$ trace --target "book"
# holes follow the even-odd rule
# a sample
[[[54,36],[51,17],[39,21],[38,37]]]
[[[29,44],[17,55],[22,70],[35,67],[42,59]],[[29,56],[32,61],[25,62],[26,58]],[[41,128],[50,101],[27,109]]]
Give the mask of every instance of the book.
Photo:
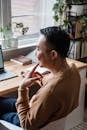
[[[25,57],[27,56],[20,55],[17,57],[13,57],[15,58],[10,59],[10,61],[23,65],[27,65],[32,63],[32,59]]]

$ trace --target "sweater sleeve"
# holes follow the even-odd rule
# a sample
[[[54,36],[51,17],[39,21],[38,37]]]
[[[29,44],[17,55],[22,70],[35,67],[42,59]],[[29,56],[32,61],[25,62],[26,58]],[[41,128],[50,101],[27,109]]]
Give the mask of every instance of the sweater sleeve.
[[[54,99],[51,97],[51,93],[45,88],[41,88],[37,93],[37,94],[33,96],[31,100],[29,102],[29,99],[27,95],[27,91],[29,90],[23,91],[18,91],[18,94],[22,100],[20,101],[17,100],[16,106],[21,125],[24,130],[33,130],[41,127],[47,123],[49,119],[52,115],[52,114],[55,110],[57,108],[56,105],[55,101],[51,101]],[[53,102],[52,106],[51,103],[51,102]]]

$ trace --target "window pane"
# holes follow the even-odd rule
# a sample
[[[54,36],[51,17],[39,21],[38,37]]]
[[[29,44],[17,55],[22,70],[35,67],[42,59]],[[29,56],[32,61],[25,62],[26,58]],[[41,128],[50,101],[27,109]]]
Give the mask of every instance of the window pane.
[[[13,31],[16,31],[14,32],[19,33],[17,29],[15,29],[15,22],[18,23],[22,22],[24,25],[25,28],[26,26],[30,28],[29,29],[28,34],[31,34],[38,33],[40,28],[40,14],[39,16],[40,8],[40,0],[22,0],[24,1],[18,0],[11,0],[11,4],[12,16],[12,25]]]
[[[23,1],[19,0],[11,0],[12,8],[12,16],[16,16],[25,15],[29,15],[29,13],[35,13],[35,11],[38,11],[39,4],[40,0],[21,0]]]
[[[29,34],[37,33],[38,32],[40,27],[38,26],[40,25],[38,19],[39,19],[38,16],[25,16],[27,17],[22,16],[21,17],[17,17],[16,19],[16,17],[12,19],[13,26],[13,30],[17,33],[17,29],[15,27],[15,23],[14,25],[15,22],[19,23],[22,22],[23,23],[25,27],[29,27],[28,35]],[[20,30],[18,28],[18,34]]]

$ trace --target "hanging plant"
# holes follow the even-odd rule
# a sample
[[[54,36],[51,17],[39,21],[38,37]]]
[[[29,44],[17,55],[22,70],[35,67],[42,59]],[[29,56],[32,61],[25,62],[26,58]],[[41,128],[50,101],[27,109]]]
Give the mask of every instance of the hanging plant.
[[[20,22],[21,23],[16,23],[15,21],[16,27],[17,29],[21,30],[21,34],[24,35],[28,32],[29,28],[30,27],[24,27],[24,24]]]
[[[70,4],[66,3],[66,1],[64,0],[56,0],[56,1],[53,6],[52,11],[53,9],[54,14],[53,18],[54,20],[57,24],[58,25],[63,28],[65,28],[69,26],[70,26],[69,20],[67,19],[66,14],[68,9],[71,8]]]
[[[10,23],[4,27],[1,26],[0,28],[1,38],[5,38],[3,39],[9,38],[9,31],[11,34],[11,23]]]

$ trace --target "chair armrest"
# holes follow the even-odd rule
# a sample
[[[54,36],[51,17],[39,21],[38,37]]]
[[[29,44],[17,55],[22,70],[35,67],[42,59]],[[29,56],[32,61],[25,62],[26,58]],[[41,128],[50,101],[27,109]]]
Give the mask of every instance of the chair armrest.
[[[0,124],[2,128],[3,125],[3,130],[6,130],[7,127],[7,130],[23,130],[21,127],[14,125],[6,121],[2,120],[0,120]]]

